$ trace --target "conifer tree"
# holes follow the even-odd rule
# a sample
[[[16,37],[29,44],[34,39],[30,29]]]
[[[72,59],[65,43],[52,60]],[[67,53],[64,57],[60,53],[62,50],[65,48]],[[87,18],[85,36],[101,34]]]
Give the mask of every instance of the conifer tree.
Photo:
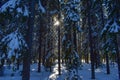
[[[115,52],[117,55],[118,71],[119,77],[120,80],[120,59],[119,61],[120,58],[119,51],[118,47],[117,34],[119,34],[120,30],[120,20],[119,22],[120,14],[120,9],[119,11],[120,5],[119,6],[120,1],[118,0],[113,0],[115,1],[111,0],[107,0],[106,3],[108,18],[107,23],[105,25],[102,31],[102,35],[110,36],[108,37],[112,40],[105,40],[107,41],[110,43],[112,43],[108,41],[111,41],[113,42],[112,47],[111,51],[112,49],[112,52],[116,51]],[[107,46],[110,47],[110,45]]]
[[[65,60],[66,58],[68,62],[66,62],[66,66],[68,69],[68,71],[73,69],[77,69],[79,65],[79,56],[77,52],[76,37],[76,30],[77,32],[81,31],[79,24],[80,16],[79,14],[80,10],[80,0],[74,0],[64,1],[65,0],[61,1],[61,7],[63,7],[62,12],[63,10],[64,20],[64,26],[65,32],[62,42],[63,40],[63,47],[65,55]]]

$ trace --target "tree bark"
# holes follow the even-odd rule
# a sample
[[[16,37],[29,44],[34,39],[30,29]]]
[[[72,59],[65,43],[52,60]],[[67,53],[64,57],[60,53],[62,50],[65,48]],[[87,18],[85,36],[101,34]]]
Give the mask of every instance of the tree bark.
[[[120,80],[120,55],[119,51],[117,38],[117,34],[115,34],[115,44],[116,48],[117,58],[118,70],[119,80]]]
[[[27,27],[28,25],[28,30],[26,38],[26,43],[27,41],[28,48],[26,52],[25,54],[24,52],[23,59],[23,69],[22,76],[22,80],[30,80],[30,63],[31,59],[30,61],[31,55],[32,49],[31,51],[32,47],[32,35],[34,23],[34,9],[35,5],[34,7],[35,3],[35,0],[29,0],[29,9],[30,13],[28,18]]]
[[[110,74],[110,70],[109,63],[109,59],[108,52],[105,52],[106,58],[106,68],[107,74]]]
[[[76,31],[74,31],[73,34],[73,38],[74,48],[77,53],[77,42]]]
[[[38,64],[38,72],[41,72],[41,32],[39,32],[40,36],[39,37],[39,50],[38,48],[39,52],[39,58],[38,61],[39,59]]]
[[[42,40],[42,47],[43,45],[42,52],[41,56],[42,58],[42,65],[46,66],[45,65],[45,60],[46,48],[46,36],[44,36],[44,38]],[[46,31],[44,34],[46,35]],[[43,35],[42,34],[42,36],[43,36]]]
[[[17,62],[17,70],[19,70],[20,60],[18,57]]]
[[[115,44],[117,56],[118,69],[119,80],[120,80],[120,59],[119,46],[118,47],[119,44],[118,43],[117,34],[115,34]],[[119,11],[120,7],[120,3],[119,5],[120,1],[120,0],[115,0],[116,4],[115,3],[116,11],[116,18],[118,21],[119,22],[120,22],[119,18],[120,20],[120,9]]]
[[[60,26],[58,26],[58,67],[59,75],[61,75],[61,67],[60,62],[61,64],[60,57]]]
[[[91,65],[91,78],[94,79],[95,79],[95,74],[94,63],[94,59],[93,46],[93,42],[92,38],[93,40],[92,35],[91,22],[90,18],[91,19],[90,11],[91,13],[91,1],[87,1],[88,8],[88,12],[87,17],[88,15],[88,23],[89,29],[88,27],[89,31],[89,41],[90,51]]]

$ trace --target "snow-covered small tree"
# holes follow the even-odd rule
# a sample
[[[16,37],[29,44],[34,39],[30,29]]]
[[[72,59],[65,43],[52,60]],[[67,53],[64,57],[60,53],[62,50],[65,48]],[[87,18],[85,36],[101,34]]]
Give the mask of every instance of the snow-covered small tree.
[[[27,49],[28,48],[26,43],[23,37],[19,31],[20,30],[17,30],[13,32],[4,37],[1,41],[0,44],[1,45],[0,50],[2,51],[1,55],[1,59],[6,58],[12,60],[14,62],[21,57],[22,57],[21,54],[22,56],[23,52],[24,54]],[[3,56],[5,57],[2,57]]]
[[[113,44],[111,45],[115,48],[112,48],[112,52],[116,53],[117,55],[118,68],[119,78],[120,80],[120,58],[118,46],[117,35],[118,34],[120,33],[120,4],[119,6],[120,1],[118,0],[113,0],[115,1],[111,0],[107,0],[106,3],[107,13],[108,17],[107,15],[108,19],[106,24],[105,25],[105,26],[102,31],[102,35],[103,35],[107,36],[108,40],[109,38],[113,38],[112,39]],[[108,41],[107,38],[106,41]],[[107,46],[110,47],[110,45]]]
[[[67,66],[68,70],[75,69],[73,68],[77,69],[78,67],[79,66],[75,64],[79,64],[79,58],[76,47],[76,31],[81,31],[79,24],[80,18],[80,14],[79,16],[80,10],[80,0],[71,0],[67,1],[65,0],[61,0],[61,5],[64,17],[64,25],[65,33],[63,39],[62,38],[63,43],[63,47],[65,58],[67,62],[66,63],[66,68]]]
[[[27,48],[28,48],[26,43],[23,37],[19,31],[17,30],[13,32],[4,37],[0,42],[0,47],[1,45],[0,49],[1,53],[0,51],[0,61],[1,65],[0,63],[1,68],[1,70],[4,64],[5,58],[6,60],[7,58],[8,62],[12,62],[9,64],[13,64],[12,69],[14,70],[19,69],[19,64],[20,66],[19,62],[21,58],[22,60],[23,56],[21,55],[25,54],[26,50],[27,52]]]
[[[12,31],[8,32],[10,33],[14,31],[18,29],[17,28],[19,29],[21,33],[23,33],[21,32],[26,30],[22,30],[22,28],[27,28],[26,32],[25,33],[25,38],[28,46],[28,50],[27,50],[26,54],[22,55],[24,56],[23,63],[23,74],[22,79],[25,80],[29,80],[30,76],[30,60],[31,54],[32,44],[31,46],[32,40],[32,32],[34,24],[35,3],[37,2],[38,7],[36,7],[36,11],[45,12],[45,11],[41,4],[41,0],[36,0],[38,1],[32,0],[8,0],[7,2],[3,4],[0,8],[0,17],[2,18],[0,18],[2,22],[2,19],[9,18],[6,22],[5,20],[6,23],[8,20],[8,25],[11,25],[6,27],[9,27],[5,30],[7,31],[7,29]]]

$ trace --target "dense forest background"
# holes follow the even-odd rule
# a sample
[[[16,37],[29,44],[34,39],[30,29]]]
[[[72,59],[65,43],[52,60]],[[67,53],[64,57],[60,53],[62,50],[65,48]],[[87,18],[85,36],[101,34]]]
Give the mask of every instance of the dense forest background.
[[[61,75],[61,64],[65,64],[68,73],[70,73],[70,70],[74,70],[74,68],[76,72],[79,67],[82,67],[82,62],[89,63],[91,64],[91,74],[90,74],[92,79],[95,79],[95,69],[99,67],[104,63],[106,63],[106,70],[107,74],[110,74],[110,62],[114,62],[118,64],[118,68],[119,80],[120,78],[120,51],[119,53],[120,47],[120,34],[119,36],[120,30],[120,0],[0,0],[0,71],[1,73],[5,64],[10,65],[12,64],[14,69],[15,67],[18,71],[21,64],[23,65],[22,76],[22,80],[29,80],[30,78],[30,65],[34,62],[38,64],[38,72],[41,72],[41,65],[46,66],[44,67],[49,68],[50,71],[52,71],[52,67],[56,59],[58,62],[58,69],[59,73],[57,74]]]

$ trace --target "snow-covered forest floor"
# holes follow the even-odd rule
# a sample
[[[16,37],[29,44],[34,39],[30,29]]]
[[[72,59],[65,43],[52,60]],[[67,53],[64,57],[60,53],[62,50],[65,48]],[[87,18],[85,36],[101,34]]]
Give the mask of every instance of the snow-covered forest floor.
[[[61,67],[62,73],[59,77],[58,72],[57,68],[58,70],[58,66],[56,63],[52,68],[52,72],[46,71],[44,67],[42,65],[42,69],[40,73],[37,72],[37,64],[32,64],[31,67],[31,73],[30,80],[64,80],[67,75],[67,72],[65,67],[62,63]],[[115,66],[111,65],[110,66],[110,73],[108,76],[106,73],[106,68],[104,64],[103,65],[103,66],[95,70],[96,79],[94,80],[118,80],[118,77],[117,64],[113,65]],[[0,80],[21,80],[20,71],[17,71],[13,72],[11,68],[10,70],[8,66],[5,66],[4,70],[5,69],[4,75],[5,74],[3,77],[0,77]],[[91,80],[91,73],[90,64],[83,63],[82,68],[78,70],[78,74],[82,79],[83,80]],[[14,73],[14,76],[10,75],[13,73]],[[20,68],[22,69],[22,65]]]

